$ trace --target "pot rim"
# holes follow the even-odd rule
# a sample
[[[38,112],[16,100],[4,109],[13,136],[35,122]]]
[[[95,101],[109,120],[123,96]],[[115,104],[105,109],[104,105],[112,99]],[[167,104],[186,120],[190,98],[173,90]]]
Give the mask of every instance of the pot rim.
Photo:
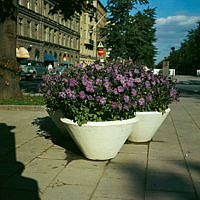
[[[136,117],[133,118],[125,120],[118,120],[112,121],[96,122],[92,122],[90,121],[85,124],[82,125],[82,127],[97,126],[104,126],[117,125],[121,125],[135,123],[139,121],[140,120]],[[66,123],[71,125],[75,125],[78,126],[78,124],[69,119],[65,118],[60,118],[61,122]]]
[[[150,115],[153,114],[162,114],[162,112],[154,111],[146,111],[142,112],[136,112],[136,117],[137,115],[138,114]],[[172,109],[168,108],[166,109],[164,114],[167,113],[169,113],[171,110]]]

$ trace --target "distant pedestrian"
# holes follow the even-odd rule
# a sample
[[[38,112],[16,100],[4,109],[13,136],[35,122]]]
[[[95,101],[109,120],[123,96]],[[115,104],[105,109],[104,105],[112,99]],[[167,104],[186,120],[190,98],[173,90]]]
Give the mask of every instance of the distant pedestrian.
[[[48,70],[50,73],[53,69],[53,67],[51,63],[48,65]]]

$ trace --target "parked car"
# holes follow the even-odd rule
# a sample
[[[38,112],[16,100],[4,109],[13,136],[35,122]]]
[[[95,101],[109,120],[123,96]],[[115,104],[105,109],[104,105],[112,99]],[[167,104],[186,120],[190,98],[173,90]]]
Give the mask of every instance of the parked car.
[[[43,77],[48,72],[46,68],[41,66],[33,65],[35,66],[31,65],[26,65],[25,67],[24,65],[22,69],[21,67],[21,78],[24,79],[39,79]]]

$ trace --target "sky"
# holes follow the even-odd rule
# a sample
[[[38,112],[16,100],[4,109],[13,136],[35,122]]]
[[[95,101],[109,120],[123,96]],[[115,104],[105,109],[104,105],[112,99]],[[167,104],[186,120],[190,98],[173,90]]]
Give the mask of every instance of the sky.
[[[200,21],[200,0],[149,0],[149,6],[152,8],[156,8],[156,22],[155,26],[157,31],[156,32],[157,41],[155,44],[158,49],[158,53],[156,57],[156,63],[158,63],[166,56],[168,56],[171,49],[171,47],[179,48],[181,44],[187,37],[188,31],[197,27],[196,21]],[[108,0],[100,0],[105,7]]]

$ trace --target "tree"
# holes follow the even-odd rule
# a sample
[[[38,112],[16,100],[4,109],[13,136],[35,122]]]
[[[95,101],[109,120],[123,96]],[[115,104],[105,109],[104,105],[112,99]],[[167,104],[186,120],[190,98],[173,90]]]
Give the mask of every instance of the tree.
[[[155,25],[155,9],[148,8],[143,10],[143,12],[138,11],[135,15],[131,15],[131,11],[135,8],[136,4],[148,4],[147,0],[136,1],[126,0],[109,0],[107,5],[107,9],[109,14],[108,23],[105,28],[102,29],[102,37],[105,37],[105,44],[107,48],[111,48],[110,56],[110,60],[119,58],[126,59],[132,59],[136,63],[145,64],[153,66],[154,64],[154,57],[156,53],[156,49],[153,43],[156,41],[154,23]]]
[[[200,49],[200,22],[197,22],[197,26],[196,28],[189,31],[188,32],[186,40],[184,40],[181,44],[180,48],[176,50],[176,49],[172,47],[169,55],[168,58],[170,66],[170,68],[175,68],[177,74],[194,75],[196,75],[196,70],[200,68],[200,59],[199,55]]]
[[[17,0],[0,0],[0,39],[1,37],[0,44],[0,98],[11,98],[22,97],[22,94],[20,90],[19,83],[19,73],[20,71],[16,61],[16,30],[17,8]],[[52,13],[58,13],[63,14],[64,18],[68,19],[76,13],[80,13],[85,10],[93,8],[92,4],[93,0],[54,0],[55,5],[52,10],[49,11]]]
[[[115,59],[119,57],[125,59],[129,58],[128,57],[126,45],[126,34],[128,30],[129,21],[130,19],[130,11],[134,8],[136,4],[146,4],[149,2],[146,0],[108,0],[106,9],[107,8],[109,16],[108,19],[108,23],[105,28],[102,29],[101,37],[105,37],[105,44],[107,48],[111,48],[110,57],[110,59]]]
[[[19,66],[17,65],[16,58],[16,10],[17,0],[12,0],[14,1],[0,1],[0,38],[1,38],[0,43],[0,98],[6,98],[19,97],[22,95],[19,86]]]
[[[141,12],[140,11],[135,14],[135,16],[130,17],[127,34],[126,35],[126,43],[128,55],[135,63],[141,63],[145,64],[149,66],[153,66],[155,61],[154,57],[156,53],[156,48],[154,44],[156,40],[155,35],[156,30],[154,26],[155,22],[155,9],[148,8]]]

